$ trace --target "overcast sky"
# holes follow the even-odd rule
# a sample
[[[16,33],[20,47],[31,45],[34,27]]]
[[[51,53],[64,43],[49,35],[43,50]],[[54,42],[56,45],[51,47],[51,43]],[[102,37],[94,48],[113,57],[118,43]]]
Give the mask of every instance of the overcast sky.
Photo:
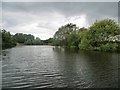
[[[40,37],[40,39],[47,39],[51,37],[53,37],[54,34],[58,29],[61,25],[64,25],[68,23],[73,23],[80,27],[88,27],[96,20],[100,20],[108,18],[113,19],[117,22],[118,20],[118,3],[116,2],[73,2],[50,2],[10,2],[3,2],[2,5],[2,14],[3,22],[2,20],[3,25],[3,28],[9,31],[13,34],[23,32],[21,33],[31,34],[35,36],[36,37]]]

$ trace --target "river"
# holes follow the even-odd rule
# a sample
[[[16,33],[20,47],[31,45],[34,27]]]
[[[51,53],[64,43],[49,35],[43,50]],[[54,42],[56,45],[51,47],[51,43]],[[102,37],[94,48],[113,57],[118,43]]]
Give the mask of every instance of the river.
[[[60,47],[48,46],[18,46],[13,48],[4,50],[2,52],[2,88],[22,88],[26,89],[33,88],[31,89],[38,88],[65,88],[63,87],[72,88],[117,88],[118,86],[118,61],[120,54],[118,53],[103,52],[91,51],[79,51],[61,48]]]

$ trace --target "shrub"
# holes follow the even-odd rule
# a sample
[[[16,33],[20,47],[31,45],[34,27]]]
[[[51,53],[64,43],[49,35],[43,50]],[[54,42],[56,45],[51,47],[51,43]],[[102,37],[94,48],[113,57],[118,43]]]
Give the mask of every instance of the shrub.
[[[114,43],[106,43],[108,44],[103,44],[100,46],[100,50],[103,51],[113,51],[117,50],[118,46],[118,44]]]

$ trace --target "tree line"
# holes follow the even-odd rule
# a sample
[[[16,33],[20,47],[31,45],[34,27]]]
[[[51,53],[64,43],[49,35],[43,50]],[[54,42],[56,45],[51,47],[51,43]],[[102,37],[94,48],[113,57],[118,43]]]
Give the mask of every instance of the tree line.
[[[51,39],[53,38],[50,38],[46,40],[41,40],[41,39],[37,37],[35,38],[33,35],[29,34],[17,33],[14,35],[13,35],[9,32],[4,29],[0,32],[1,34],[2,32],[1,36],[2,34],[2,49],[10,48],[16,46],[17,44],[28,45],[47,45],[52,43]]]
[[[58,28],[58,29],[55,33],[53,37],[46,40],[41,40],[40,38],[36,37],[36,39],[33,35],[29,34],[17,33],[15,35],[11,35],[10,33],[3,29],[2,32],[2,48],[7,48],[11,47],[16,46],[17,43],[28,45],[49,45],[60,46],[68,48],[75,48],[85,50],[91,50],[108,51],[119,51],[120,49],[120,28],[118,24],[113,20],[109,19],[105,19],[100,21],[95,21],[90,27],[86,28],[85,27],[79,28],[76,24],[70,23],[67,24]]]
[[[77,27],[76,24],[74,24],[70,23],[60,27],[56,33],[54,35],[53,45],[57,46],[61,46],[69,48],[76,48],[86,50],[91,50],[108,51],[116,51],[120,50],[120,29],[119,25],[113,20],[109,19],[105,19],[100,21],[96,21],[88,28],[83,27],[81,28]],[[108,39],[116,36],[119,36],[118,38],[110,41],[110,39]]]

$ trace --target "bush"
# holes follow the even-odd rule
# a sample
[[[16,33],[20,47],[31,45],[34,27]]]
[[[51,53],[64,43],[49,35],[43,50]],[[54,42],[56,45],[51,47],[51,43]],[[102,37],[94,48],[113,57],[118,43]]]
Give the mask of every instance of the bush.
[[[93,47],[89,44],[89,40],[85,38],[83,39],[82,39],[79,45],[79,48],[82,49],[87,50],[91,50],[92,48]]]
[[[106,43],[108,44],[103,44],[100,46],[100,50],[103,51],[113,51],[117,50],[118,46],[118,44],[114,43]]]

